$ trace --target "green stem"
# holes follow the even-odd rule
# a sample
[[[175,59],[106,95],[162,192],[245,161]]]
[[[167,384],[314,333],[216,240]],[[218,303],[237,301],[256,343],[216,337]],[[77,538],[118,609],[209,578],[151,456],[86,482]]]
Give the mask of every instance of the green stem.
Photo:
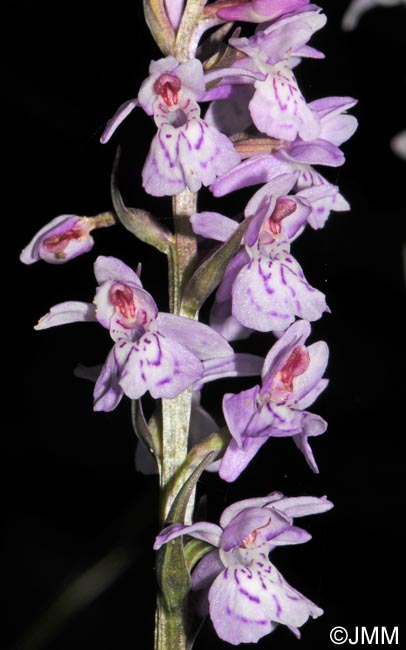
[[[171,309],[172,313],[183,315],[181,309],[181,297],[186,284],[190,278],[195,268],[197,255],[197,245],[196,238],[190,224],[190,216],[197,210],[197,195],[185,189],[182,193],[174,197],[172,203],[175,234],[175,241],[172,247],[168,258],[169,270],[169,285]]]
[[[188,451],[188,439],[191,408],[192,390],[188,389],[175,398],[162,400],[162,461],[160,477],[161,501],[161,523],[164,524],[176,496],[176,491],[179,487],[176,481],[176,474],[186,459]],[[196,238],[190,226],[190,215],[196,212],[197,196],[186,189],[173,199],[173,213],[175,237],[168,256],[170,309],[173,314],[182,315],[181,300],[184,288],[196,266],[197,252]],[[187,650],[187,594],[183,586],[188,585],[189,577],[183,555],[183,550],[179,546],[179,561],[176,561],[177,581],[179,580],[179,589],[175,589],[174,603],[165,603],[161,594],[158,595],[156,614],[155,650]],[[184,523],[191,522],[194,505],[194,495],[191,496]],[[177,539],[177,544],[181,545],[181,541]]]
[[[162,455],[161,488],[161,517],[162,523],[164,523],[174,500],[176,496],[176,492],[172,489],[175,483],[174,478],[177,471],[184,462],[187,455],[188,439],[191,405],[191,390],[186,390],[175,399],[162,399],[163,434]],[[189,519],[193,508],[192,498],[189,510]]]
[[[165,606],[161,597],[158,595],[155,620],[155,650],[187,650],[186,619],[186,615],[183,608],[173,611],[168,610]]]
[[[192,391],[187,389],[175,399],[162,399],[162,420],[163,426],[161,488],[161,515],[164,522],[176,495],[170,489],[176,472],[186,459],[187,453]],[[190,225],[190,215],[196,211],[197,201],[197,195],[186,189],[181,193],[173,198],[173,213],[175,236],[170,255],[168,256],[170,305],[171,312],[178,315],[182,315],[181,302],[182,292],[196,265],[197,249],[196,238]]]

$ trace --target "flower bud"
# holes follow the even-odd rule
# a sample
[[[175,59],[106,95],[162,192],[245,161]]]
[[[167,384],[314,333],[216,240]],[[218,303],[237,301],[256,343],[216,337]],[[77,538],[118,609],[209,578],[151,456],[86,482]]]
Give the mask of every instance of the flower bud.
[[[113,225],[114,219],[110,213],[103,213],[92,218],[73,215],[61,215],[53,219],[36,234],[28,245],[21,251],[20,260],[25,264],[32,264],[40,259],[53,264],[61,264],[91,250],[95,242],[89,232],[95,228]]]

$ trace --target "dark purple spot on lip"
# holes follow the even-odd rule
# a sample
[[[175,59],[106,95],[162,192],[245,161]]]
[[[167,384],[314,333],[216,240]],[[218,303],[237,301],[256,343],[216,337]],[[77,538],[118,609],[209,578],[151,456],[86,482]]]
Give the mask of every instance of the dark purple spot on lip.
[[[282,284],[286,286],[287,284],[286,277],[285,279],[284,269],[282,265],[280,267],[280,275],[282,283]]]
[[[160,380],[156,385],[160,386],[163,385],[167,384],[171,382],[171,378],[170,377],[166,377]]]
[[[299,597],[293,596],[289,594],[286,594],[287,598],[293,601],[299,601],[300,599]]]
[[[200,136],[198,141],[195,145],[195,149],[198,150],[200,149],[203,143],[204,137],[204,130],[203,125],[200,121],[199,123],[200,131],[201,131]]]
[[[276,616],[279,617],[282,612],[282,608],[281,607],[278,598],[274,595],[276,594],[272,594],[272,596],[274,600],[276,607]]]
[[[274,311],[270,311],[269,314],[274,317],[282,318],[283,319],[287,319],[291,318],[291,315],[289,314],[282,314],[278,312]]]
[[[247,623],[251,621],[246,617],[238,615],[235,618],[239,621],[245,623]]]
[[[240,593],[245,596],[251,601],[256,603],[260,603],[260,598],[256,596],[253,596],[248,592],[242,588],[239,588],[239,593]]]

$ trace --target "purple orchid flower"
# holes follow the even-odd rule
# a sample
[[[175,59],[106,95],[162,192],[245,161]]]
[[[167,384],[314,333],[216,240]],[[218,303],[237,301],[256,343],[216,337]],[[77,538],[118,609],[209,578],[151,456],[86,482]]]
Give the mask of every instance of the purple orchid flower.
[[[307,347],[303,345],[310,333],[310,324],[305,321],[298,321],[287,330],[271,349],[265,359],[262,374],[262,386],[257,385],[238,394],[226,394],[223,399],[223,412],[233,440],[229,444],[221,463],[219,474],[225,481],[234,481],[245,468],[258,451],[270,437],[291,437],[304,455],[311,469],[317,473],[318,468],[308,441],[308,437],[320,435],[326,431],[327,424],[322,418],[304,410],[311,405],[328,384],[328,380],[322,378],[328,361],[328,347],[324,341],[320,341]]]
[[[290,243],[302,230],[312,210],[312,203],[301,193],[287,196],[297,178],[297,174],[284,174],[274,179],[251,199],[245,211],[246,216],[250,216],[251,211],[255,213],[244,237],[245,246],[230,261],[217,291],[213,318],[210,324],[225,337],[240,338],[240,333],[234,319],[245,328],[261,331],[284,331],[297,317],[312,321],[319,319],[324,311],[329,311],[324,294],[309,285],[300,266],[290,253]],[[217,213],[206,212],[192,215],[191,222],[195,233],[216,239],[227,240],[237,227],[237,223]],[[321,187],[318,193],[314,190],[314,198],[322,197],[325,189]]]
[[[101,138],[102,143],[106,143],[117,127],[137,105],[141,106],[148,115],[153,115],[159,132],[154,136],[142,173],[143,183],[145,191],[154,196],[175,195],[187,188],[196,193],[203,185],[207,186],[226,173],[240,161],[240,157],[227,137],[200,117],[200,107],[196,102],[204,97],[206,84],[201,62],[192,58],[181,65],[172,55],[151,63],[149,77],[142,83],[137,99],[130,100],[121,106],[108,124]]]
[[[272,21],[287,13],[291,13],[309,4],[309,0],[234,0],[234,2],[221,0],[213,5],[218,5],[217,15],[227,21],[243,21],[256,23],[260,23]]]
[[[313,208],[307,222],[314,228],[323,227],[331,211],[347,211],[350,206],[339,192],[337,187],[331,184],[320,174],[313,169],[312,165],[340,166],[346,161],[339,146],[351,137],[357,128],[357,119],[345,112],[358,102],[350,97],[328,97],[309,103],[309,107],[318,117],[322,129],[317,140],[306,142],[298,136],[293,142],[282,142],[283,145],[271,154],[255,155],[245,160],[211,186],[211,190],[216,197],[222,196],[238,189],[261,183],[265,183],[282,174],[298,172],[297,190],[308,190],[308,198],[312,200]],[[222,117],[226,110],[225,106],[220,112],[212,108],[209,114],[210,121],[221,129]],[[312,187],[324,188],[324,196],[319,195],[317,199],[312,194]]]
[[[167,313],[159,312],[154,300],[143,288],[138,275],[121,261],[113,257],[99,256],[94,265],[96,278],[99,284],[93,304],[78,302],[68,302],[56,305],[39,322],[36,328],[40,330],[61,324],[82,321],[97,321],[108,330],[115,343],[102,369],[94,390],[95,410],[111,411],[117,406],[124,394],[133,399],[139,399],[148,389],[154,398],[173,398],[202,378],[206,371],[202,361],[228,357],[234,353],[223,337],[206,325],[187,318]]]
[[[94,242],[90,232],[95,226],[94,220],[90,218],[73,215],[62,215],[53,219],[36,234],[31,241],[22,251],[20,257],[21,262],[28,265],[42,259],[47,262],[54,264],[62,264],[92,249]]]
[[[188,526],[174,524],[164,529],[157,538],[153,548],[158,549],[171,540],[182,535],[187,535],[204,541],[216,547],[200,561],[192,575],[192,589],[201,595],[203,601],[208,600],[210,617],[219,637],[233,645],[254,642],[273,631],[278,624],[286,625],[296,636],[300,637],[299,629],[310,617],[316,618],[324,612],[320,608],[288,584],[278,570],[269,560],[269,553],[277,546],[290,545],[307,542],[311,537],[305,530],[293,525],[293,518],[326,512],[334,506],[324,497],[285,497],[280,493],[273,493],[265,497],[249,499],[233,504],[224,511],[220,519],[220,526],[205,521]],[[204,611],[201,604],[200,611]]]
[[[319,220],[321,210],[325,211],[326,202],[334,199],[338,193],[338,187],[328,183],[324,184],[313,181],[313,184],[306,185],[303,179],[301,183],[303,187],[299,183],[300,174],[282,174],[274,178],[255,193],[248,203],[245,209],[245,216],[255,215],[251,229],[251,233],[261,225],[260,231],[262,247],[267,243],[271,244],[275,239],[282,238],[290,242],[296,239],[304,230],[306,223],[314,227],[314,215],[318,215]],[[295,187],[298,191],[293,195],[286,194]]]
[[[249,38],[231,38],[230,45],[248,56],[237,65],[264,73],[265,79],[254,80],[255,91],[248,107],[253,121],[258,130],[274,138],[279,138],[292,143],[298,135],[305,141],[311,141],[319,137],[321,128],[317,114],[308,106],[299,88],[292,69],[301,56],[319,57],[324,56],[306,44],[314,32],[324,26],[327,18],[320,13],[321,9],[312,5],[292,14],[281,18],[265,29],[257,31],[255,35]]]

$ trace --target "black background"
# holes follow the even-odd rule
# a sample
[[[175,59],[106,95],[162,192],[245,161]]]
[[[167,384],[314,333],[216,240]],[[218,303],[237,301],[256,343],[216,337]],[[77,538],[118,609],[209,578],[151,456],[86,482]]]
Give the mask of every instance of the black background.
[[[126,548],[134,560],[120,579],[56,630],[45,645],[35,645],[33,636],[24,648],[107,650],[152,648],[155,577],[152,544],[156,533],[157,481],[134,472],[134,440],[126,401],[112,414],[93,414],[91,384],[72,376],[76,364],[96,365],[103,361],[110,346],[108,335],[97,325],[74,325],[36,333],[31,326],[54,304],[70,299],[91,301],[95,285],[91,265],[98,254],[117,255],[133,267],[142,260],[144,285],[166,310],[166,273],[164,260],[118,228],[96,232],[93,252],[59,268],[41,263],[26,268],[18,262],[19,252],[41,226],[59,213],[94,214],[110,208],[109,175],[116,145],[122,143],[121,188],[128,204],[151,209],[161,218],[169,218],[170,200],[155,200],[141,192],[140,172],[155,127],[140,110],[127,119],[108,146],[98,144],[104,124],[121,102],[136,95],[150,59],[159,57],[142,17],[141,3],[116,2],[108,10],[92,0],[63,2],[21,0],[4,2],[1,71],[2,104],[6,109],[1,138],[6,175],[2,193],[3,322],[2,361],[5,400],[3,405],[4,479],[2,580],[7,618],[0,632],[2,647],[9,648],[41,617],[64,586],[115,548]],[[326,95],[351,95],[360,99],[354,111],[361,123],[358,132],[344,148],[348,159],[343,169],[325,171],[353,205],[350,213],[333,213],[324,231],[306,233],[293,247],[311,284],[325,290],[332,313],[314,324],[312,340],[326,339],[331,349],[330,386],[313,410],[329,420],[329,430],[313,444],[322,473],[314,477],[290,441],[271,441],[234,485],[225,485],[214,476],[204,476],[198,489],[208,497],[208,517],[213,520],[233,501],[279,489],[288,494],[327,494],[337,506],[331,513],[302,522],[315,537],[305,546],[275,552],[274,561],[291,583],[325,609],[325,616],[304,626],[300,647],[330,646],[329,629],[342,624],[353,634],[355,626],[400,626],[400,600],[397,593],[402,544],[398,526],[403,514],[400,477],[403,469],[404,401],[404,279],[401,255],[405,232],[404,190],[406,165],[389,150],[389,138],[406,126],[404,91],[405,62],[401,57],[406,20],[404,8],[376,9],[364,17],[356,33],[342,34],[339,22],[347,2],[321,1],[329,19],[326,27],[311,41],[326,53],[325,61],[306,61],[297,69],[302,89],[308,101]],[[259,648],[300,646],[285,628],[260,641]],[[236,391],[239,383],[223,382],[208,389],[205,401],[217,414],[224,390]],[[224,647],[207,622],[195,649]],[[241,210],[248,192],[217,203],[215,209]],[[255,335],[250,351],[266,352],[270,337]],[[209,193],[203,193],[202,206],[209,205]]]

